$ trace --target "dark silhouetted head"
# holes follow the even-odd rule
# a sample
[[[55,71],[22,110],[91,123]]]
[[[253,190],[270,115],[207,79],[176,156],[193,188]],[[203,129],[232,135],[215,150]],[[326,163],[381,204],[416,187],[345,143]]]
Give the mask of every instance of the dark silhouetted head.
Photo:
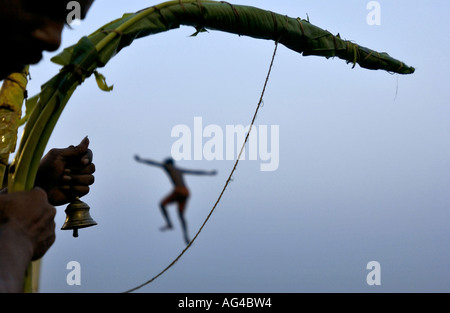
[[[0,81],[12,73],[21,71],[25,65],[38,63],[41,60],[43,51],[54,51],[58,49],[61,43],[62,32],[68,16],[71,11],[67,9],[70,0],[0,0],[0,35],[2,42],[0,53]],[[75,2],[79,5],[81,19],[85,17],[89,8],[94,0],[79,0]]]
[[[164,161],[164,164],[167,165],[174,165],[174,161],[173,159],[169,157],[170,158],[166,158]]]

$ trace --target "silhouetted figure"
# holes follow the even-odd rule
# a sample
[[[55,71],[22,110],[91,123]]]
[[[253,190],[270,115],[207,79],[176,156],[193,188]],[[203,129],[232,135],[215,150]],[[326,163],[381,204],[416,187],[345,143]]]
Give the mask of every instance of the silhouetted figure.
[[[73,196],[81,196],[89,193],[89,187],[94,181],[93,174],[96,168],[92,162],[92,151],[88,148],[89,142],[86,138],[79,146],[73,146],[63,149],[53,149],[42,159],[37,176],[34,189],[22,192],[10,192],[6,189],[0,190],[0,293],[7,292],[17,293],[24,291],[23,286],[26,270],[32,260],[36,260],[42,257],[55,241],[55,226],[54,217],[56,213],[54,206],[70,202]],[[41,60],[43,51],[55,51],[60,47],[62,32],[68,16],[68,0],[42,0],[38,1],[26,0],[0,0],[0,36],[1,40],[0,59],[0,81],[6,78],[12,73],[22,71],[25,64],[36,64]],[[84,18],[94,0],[78,0],[78,8],[82,10],[80,18]]]
[[[204,175],[216,175],[216,171],[189,170],[176,167],[172,158],[165,159],[163,163],[146,159],[141,159],[137,154],[134,159],[138,162],[163,168],[168,175],[174,185],[174,190],[161,201],[160,205],[161,211],[166,222],[165,226],[161,227],[161,231],[169,230],[173,228],[171,221],[167,212],[166,207],[168,204],[176,202],[178,205],[178,212],[186,245],[190,242],[187,229],[187,224],[184,215],[185,210],[188,198],[189,198],[189,191],[183,179],[183,174]]]

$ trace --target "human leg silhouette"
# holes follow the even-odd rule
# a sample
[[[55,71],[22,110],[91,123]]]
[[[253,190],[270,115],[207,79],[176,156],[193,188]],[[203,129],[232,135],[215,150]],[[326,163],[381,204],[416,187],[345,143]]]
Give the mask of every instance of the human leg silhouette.
[[[183,187],[177,187],[174,191],[162,200],[160,204],[160,208],[163,216],[166,222],[166,226],[161,227],[160,230],[163,231],[169,230],[173,228],[171,221],[166,208],[167,205],[176,201],[178,205],[178,213],[180,221],[182,228],[184,241],[185,241],[187,245],[190,241],[188,234],[187,224],[184,215],[187,202],[189,196],[189,192],[187,188]]]
[[[178,212],[181,225],[182,226],[183,236],[186,244],[189,244],[190,240],[188,234],[187,223],[184,216],[187,200],[183,200],[178,202]]]
[[[161,227],[160,228],[161,231],[164,231],[169,230],[173,228],[171,221],[166,208],[167,204],[168,204],[172,201],[171,200],[170,194],[169,196],[165,198],[161,201],[160,206],[161,212],[166,222],[166,225]]]

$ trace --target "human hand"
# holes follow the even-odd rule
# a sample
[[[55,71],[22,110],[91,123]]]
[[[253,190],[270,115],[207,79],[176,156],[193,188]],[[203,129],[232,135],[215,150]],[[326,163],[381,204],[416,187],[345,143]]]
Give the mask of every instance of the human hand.
[[[34,260],[41,258],[55,241],[55,225],[54,218],[56,214],[56,210],[53,206],[49,204],[45,191],[39,188],[34,188],[33,190],[24,192],[17,192],[0,195],[0,224],[7,225],[9,233],[10,239],[3,248],[7,250],[21,251],[24,255],[22,257],[28,257]]]
[[[92,162],[93,156],[92,150],[88,149],[89,144],[89,140],[86,136],[77,147],[72,146],[62,149],[53,149],[48,152],[41,161],[36,178],[35,185],[44,189],[47,193],[49,202],[54,205],[60,205],[68,203],[78,196],[81,197],[87,194],[90,190],[89,186],[94,183],[94,176],[92,175],[95,171],[95,166]]]

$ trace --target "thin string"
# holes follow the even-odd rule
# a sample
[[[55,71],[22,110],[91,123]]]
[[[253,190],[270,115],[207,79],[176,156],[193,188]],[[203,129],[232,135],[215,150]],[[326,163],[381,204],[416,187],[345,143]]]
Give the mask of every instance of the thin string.
[[[123,293],[129,293],[137,290],[151,283],[155,280],[161,276],[173,266],[184,254],[192,245],[201,232],[215,210],[221,199],[227,187],[230,182],[239,162],[239,161],[247,143],[253,126],[262,103],[263,103],[263,99],[273,65],[277,50],[278,44],[278,40],[275,44],[274,51],[261,95],[261,96],[251,122],[250,127],[233,168],[219,196],[212,209],[208,215],[204,222],[194,237],[179,255],[163,270],[158,274],[146,282],[134,288],[128,290]]]
[[[398,83],[399,85],[398,74],[397,76],[396,79],[397,77],[396,87],[394,100],[395,102],[398,94],[398,86],[399,88]]]

